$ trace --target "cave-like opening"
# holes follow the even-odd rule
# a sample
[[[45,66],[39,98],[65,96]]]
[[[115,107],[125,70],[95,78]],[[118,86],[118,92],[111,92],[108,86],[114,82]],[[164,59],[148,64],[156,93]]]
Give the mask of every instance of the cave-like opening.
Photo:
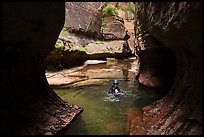
[[[129,134],[202,134],[201,130],[202,126],[202,99],[201,95],[202,87],[201,81],[202,81],[202,44],[201,10],[202,8],[201,3],[144,3],[140,2],[136,4],[135,18],[136,24],[135,35],[141,49],[138,53],[141,63],[140,73],[138,75],[139,82],[148,87],[162,87],[167,87],[169,91],[165,97],[148,106],[144,107],[139,111],[142,116],[143,123],[137,115],[138,109],[129,109],[127,114],[130,124]],[[65,19],[65,3],[31,3],[2,3],[2,50],[3,68],[1,77],[2,79],[2,97],[1,101],[2,109],[1,134],[55,134],[69,124],[72,119],[83,110],[80,106],[64,102],[54,91],[50,86],[46,78],[46,56],[53,50],[60,33],[63,27]],[[128,68],[131,65],[120,62],[123,65],[115,65],[116,60],[110,59],[107,66],[113,66],[112,70],[120,70],[110,74],[119,73],[121,69],[123,73],[119,78],[123,79],[123,83],[121,83],[124,87],[135,83],[128,83],[127,70],[124,66]],[[118,40],[122,39],[118,44],[126,50],[119,50],[126,53],[122,55],[124,58],[131,53],[124,41],[127,37],[126,33],[110,35],[103,35],[107,39],[113,38]],[[100,45],[106,43],[102,41],[94,41],[94,44]],[[93,19],[97,20],[97,14],[93,13]],[[84,44],[78,48],[84,52]],[[104,83],[97,83],[93,82],[99,86],[103,86]],[[115,21],[122,22],[120,18],[115,18]],[[98,59],[102,57],[97,54],[94,58]],[[84,78],[82,74],[72,74]],[[86,92],[80,91],[77,95],[81,95]],[[102,72],[97,70],[98,78]],[[89,83],[90,88],[94,89],[95,87]],[[79,59],[83,60],[83,54]],[[97,31],[93,30],[94,36]],[[137,63],[130,59],[133,64]],[[104,21],[103,25],[108,26]],[[114,45],[112,42],[107,45]],[[86,39],[81,41],[86,43]],[[91,11],[86,10],[87,14]],[[93,79],[95,77],[90,73]],[[95,65],[90,65],[90,68]],[[89,25],[95,25],[90,23]],[[111,58],[116,56],[110,56]]]

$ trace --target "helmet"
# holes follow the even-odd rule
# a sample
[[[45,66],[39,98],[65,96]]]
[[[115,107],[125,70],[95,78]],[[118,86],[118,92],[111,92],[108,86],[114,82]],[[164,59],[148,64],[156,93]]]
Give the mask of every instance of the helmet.
[[[113,84],[119,84],[118,80],[114,80]]]

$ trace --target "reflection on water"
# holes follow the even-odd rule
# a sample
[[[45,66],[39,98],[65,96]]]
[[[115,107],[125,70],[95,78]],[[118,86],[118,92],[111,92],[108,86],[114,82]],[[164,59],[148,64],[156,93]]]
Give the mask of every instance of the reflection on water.
[[[127,60],[118,60],[117,63],[112,63],[94,64],[88,65],[84,68],[77,71],[83,72],[87,72],[87,81],[79,82],[68,88],[55,87],[56,93],[64,100],[74,104],[77,104],[83,107],[84,111],[73,122],[67,129],[63,134],[70,135],[70,134],[79,135],[121,135],[128,134],[130,121],[135,116],[142,114],[141,107],[149,104],[162,97],[158,92],[155,92],[149,89],[139,87],[137,82],[134,79],[135,75],[133,69],[134,71],[134,60],[129,59]],[[116,97],[107,95],[107,92],[111,86],[114,79],[119,79],[119,86],[121,90],[123,95]]]

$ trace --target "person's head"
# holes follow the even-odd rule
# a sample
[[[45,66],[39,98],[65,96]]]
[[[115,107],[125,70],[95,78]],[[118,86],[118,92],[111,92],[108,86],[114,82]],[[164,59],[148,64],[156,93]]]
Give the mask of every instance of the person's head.
[[[114,87],[117,88],[119,84],[118,80],[114,80],[113,83]]]

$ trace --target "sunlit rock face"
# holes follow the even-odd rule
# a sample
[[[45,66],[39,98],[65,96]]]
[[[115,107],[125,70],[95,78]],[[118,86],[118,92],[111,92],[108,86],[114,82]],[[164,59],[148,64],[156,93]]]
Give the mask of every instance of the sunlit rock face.
[[[103,23],[102,22],[103,17],[102,16],[103,9],[105,6],[106,2],[65,2],[65,22],[63,30],[58,39],[56,45],[60,45],[55,49],[46,57],[47,69],[49,71],[51,71],[83,65],[86,60],[93,59],[106,60],[106,58],[114,57],[115,58],[126,58],[133,55],[127,40],[129,36],[124,26],[124,21],[121,17],[117,16],[113,16],[105,18],[106,27],[101,27]]]
[[[101,26],[102,22],[102,13],[104,2],[66,2],[65,5],[65,26],[68,27],[70,32],[78,33],[83,34],[90,35],[93,37],[99,37],[100,33]]]
[[[2,117],[1,124],[1,134],[5,135],[10,134],[55,134],[67,125],[82,109],[78,106],[63,102],[48,84],[45,75],[45,58],[53,48],[64,23],[65,3],[37,3],[33,2],[11,3],[2,3],[1,8],[2,6],[2,36],[1,34],[2,42],[1,49],[2,62],[1,66],[2,70],[1,81],[2,81],[1,88],[1,111]]]
[[[136,3],[135,22],[136,42],[137,53],[140,59],[141,64],[140,67],[140,72],[138,75],[139,82],[144,85],[150,87],[168,87],[169,91],[165,98],[151,105],[144,108],[144,123],[147,123],[145,134],[202,134],[202,99],[201,95],[202,89],[202,38],[202,28],[201,24],[202,14],[202,7],[200,2],[178,2],[180,3],[171,2],[159,3],[153,2],[147,3],[139,2]],[[138,134],[136,125],[131,131],[131,134]],[[158,109],[154,111],[154,117],[147,115],[157,107]]]
[[[127,40],[131,37],[128,34],[128,32],[124,25],[124,19],[121,17],[116,15],[112,15],[112,16],[103,17],[103,24],[104,24],[101,30],[103,37],[103,39],[108,40]]]

